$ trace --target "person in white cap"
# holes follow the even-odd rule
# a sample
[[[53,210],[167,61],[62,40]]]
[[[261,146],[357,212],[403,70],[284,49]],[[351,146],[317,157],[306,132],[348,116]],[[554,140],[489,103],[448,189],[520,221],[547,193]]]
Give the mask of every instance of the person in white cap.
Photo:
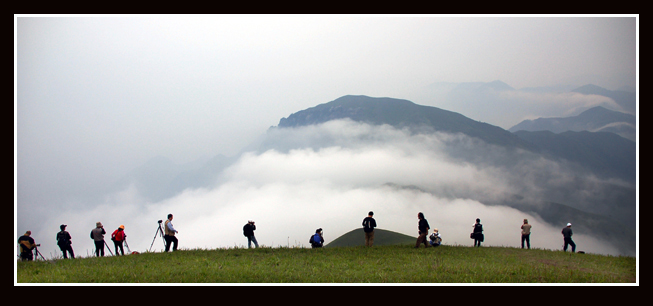
[[[572,238],[573,233],[571,228],[572,224],[568,222],[566,227],[562,229],[562,233],[564,240],[563,252],[564,251],[566,252],[569,244],[572,248],[572,252],[575,252],[576,245],[572,239],[571,236]]]

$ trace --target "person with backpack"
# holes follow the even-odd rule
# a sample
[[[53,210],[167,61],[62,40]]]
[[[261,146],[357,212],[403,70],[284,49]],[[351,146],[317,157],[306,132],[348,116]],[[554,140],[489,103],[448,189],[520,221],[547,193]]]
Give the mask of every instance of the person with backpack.
[[[74,252],[72,246],[71,235],[65,230],[67,226],[68,225],[63,224],[61,225],[60,226],[60,232],[58,232],[56,236],[57,244],[63,254],[63,258],[66,259],[68,258],[68,254],[70,254],[70,256],[73,260],[75,257]]]
[[[115,254],[118,255],[118,249],[122,255],[124,255],[123,242],[125,241],[126,235],[124,232],[124,225],[120,225],[120,227],[113,232],[111,236],[111,239],[114,243],[115,250]]]
[[[480,218],[477,218],[475,224],[473,224],[473,231],[472,236],[474,240],[474,247],[480,247],[482,242],[484,241],[483,228],[482,224],[480,222]]]
[[[256,229],[255,222],[250,220],[249,220],[247,224],[243,226],[243,232],[244,236],[246,236],[248,240],[248,248],[251,248],[252,241],[257,249],[259,246],[255,237],[254,232]]]
[[[311,235],[309,242],[311,244],[312,248],[319,248],[323,247],[324,239],[322,233],[322,228],[320,228],[316,230],[315,234]]]
[[[418,236],[416,242],[415,248],[419,248],[419,247],[422,242],[425,246],[425,248],[428,248],[429,246],[427,242],[427,238],[426,238],[430,229],[430,227],[422,212],[419,212],[417,216],[418,216]]]
[[[430,241],[429,242],[431,246],[436,247],[440,245],[442,240],[441,235],[438,230],[437,228],[434,228],[433,232],[429,237]]]
[[[524,247],[524,242],[528,243],[527,244],[528,249],[530,249],[530,235],[531,225],[529,224],[527,219],[524,219],[523,224],[521,227],[522,231],[521,246],[522,250]]]
[[[93,229],[90,234],[90,238],[94,240],[95,248],[95,255],[96,257],[100,257],[100,256],[104,257],[104,248],[106,243],[104,240],[104,236],[106,232],[101,222],[96,222],[96,228]]]
[[[370,247],[373,245],[374,239],[374,229],[377,225],[374,218],[373,217],[374,213],[370,210],[367,217],[362,221],[363,228],[365,235],[365,246]]]
[[[31,231],[27,230],[25,234],[19,237],[18,241],[17,241],[20,246],[20,257],[21,261],[32,261],[33,259],[33,251],[36,247],[37,245],[34,240],[31,236]]]

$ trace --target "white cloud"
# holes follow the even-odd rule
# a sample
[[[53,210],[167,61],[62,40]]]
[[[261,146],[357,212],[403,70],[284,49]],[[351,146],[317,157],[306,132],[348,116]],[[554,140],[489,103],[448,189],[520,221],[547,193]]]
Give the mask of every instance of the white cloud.
[[[317,148],[301,148],[247,153],[235,164],[220,174],[220,184],[208,189],[187,190],[172,198],[156,203],[143,203],[133,186],[91,210],[67,212],[47,220],[40,237],[54,236],[60,223],[68,224],[77,252],[87,253],[93,246],[88,234],[97,220],[103,222],[109,232],[124,223],[130,247],[140,252],[147,250],[155,239],[153,250],[161,250],[163,243],[160,237],[154,239],[158,220],[165,219],[168,212],[174,215],[173,223],[179,231],[178,237],[182,248],[217,248],[245,246],[247,241],[242,232],[242,226],[249,220],[256,221],[258,243],[268,246],[308,246],[308,236],[318,228],[323,228],[327,243],[350,230],[358,228],[369,210],[373,210],[380,228],[416,236],[417,212],[423,212],[433,228],[437,227],[444,237],[445,245],[471,245],[469,234],[473,222],[478,216],[485,226],[486,245],[519,247],[519,227],[524,218],[528,218],[533,226],[532,245],[537,248],[558,249],[562,240],[559,231],[536,217],[503,206],[489,206],[472,199],[480,194],[486,198],[492,195],[497,197],[517,191],[506,169],[482,163],[461,162],[445,151],[448,141],[464,142],[467,137],[446,134],[414,135],[385,126],[375,127],[344,120],[305,128],[275,131],[277,137],[303,134]],[[613,248],[588,237],[578,235],[579,250],[609,254],[616,252]],[[564,176],[564,171],[550,167],[553,163],[536,160],[531,164],[518,166],[531,169],[547,168]],[[532,183],[526,177],[519,188],[527,188]],[[400,186],[417,186],[426,190],[404,188]],[[469,140],[467,146],[482,145]],[[491,150],[487,150],[489,160],[493,157]]]

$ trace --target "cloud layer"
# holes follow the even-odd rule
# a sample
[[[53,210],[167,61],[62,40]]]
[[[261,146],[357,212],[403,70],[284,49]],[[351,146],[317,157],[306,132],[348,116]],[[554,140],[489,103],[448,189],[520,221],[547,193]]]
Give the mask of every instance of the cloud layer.
[[[507,194],[538,194],[545,187],[540,180],[546,176],[548,181],[564,185],[567,174],[558,164],[534,156],[508,168],[504,159],[512,159],[511,154],[527,155],[526,151],[509,152],[460,135],[441,134],[414,134],[387,126],[373,126],[342,120],[304,128],[271,130],[259,149],[242,155],[236,163],[222,172],[215,174],[217,183],[211,188],[186,190],[174,197],[155,203],[146,203],[133,186],[109,197],[92,209],[53,212],[34,237],[55,254],[54,238],[60,223],[68,224],[76,252],[82,255],[91,254],[93,246],[88,234],[98,220],[104,223],[109,234],[121,224],[125,225],[131,251],[147,251],[154,241],[152,250],[160,251],[164,245],[161,237],[155,238],[158,222],[172,212],[181,248],[220,248],[246,245],[247,241],[242,232],[242,226],[249,220],[256,221],[258,243],[267,246],[308,246],[308,237],[318,228],[323,228],[327,243],[360,225],[369,210],[374,211],[379,227],[417,237],[417,212],[423,212],[433,228],[438,228],[448,245],[472,245],[469,235],[475,219],[480,217],[485,228],[486,245],[520,247],[520,226],[526,217],[533,226],[532,247],[560,250],[562,244],[561,227],[545,223],[541,218],[504,206],[489,206],[475,199],[500,199]],[[618,255],[616,248],[577,232],[574,238],[581,251]],[[480,156],[476,154],[480,149],[485,153]]]

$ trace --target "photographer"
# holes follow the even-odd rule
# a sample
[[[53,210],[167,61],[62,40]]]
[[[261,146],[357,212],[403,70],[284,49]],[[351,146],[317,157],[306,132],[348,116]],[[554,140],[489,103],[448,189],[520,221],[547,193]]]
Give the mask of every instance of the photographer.
[[[123,242],[125,241],[126,235],[124,232],[124,225],[120,225],[120,227],[113,232],[111,236],[111,240],[114,242],[115,252],[116,255],[120,254],[124,255]]]
[[[251,243],[254,242],[256,248],[258,248],[258,244],[256,239],[254,235],[254,230],[256,230],[255,222],[250,220],[249,220],[247,224],[243,227],[244,236],[246,236],[248,240],[248,248],[251,248]]]
[[[172,250],[176,252],[178,244],[178,240],[175,236],[175,234],[179,232],[174,228],[171,222],[173,218],[173,214],[168,214],[168,219],[165,221],[164,228],[165,233],[164,238],[166,242],[165,248],[165,252],[168,252],[170,248],[170,244],[174,242],[173,248]]]
[[[104,240],[104,236],[106,232],[101,222],[96,222],[96,228],[93,229],[90,234],[90,238],[94,240],[95,248],[95,255],[96,257],[100,257],[100,256],[104,257],[104,248],[106,243]]]
[[[35,243],[34,239],[30,237],[31,235],[31,231],[25,231],[27,232],[23,235],[19,237],[18,242],[20,246],[20,259],[23,261],[27,260],[28,261],[32,261],[33,259],[33,251],[32,251],[35,247],[40,245],[36,244]]]
[[[59,226],[61,231],[57,233],[56,237],[57,241],[57,245],[58,245],[63,254],[63,258],[66,259],[68,258],[68,253],[74,260],[75,256],[72,247],[71,235],[65,230],[67,226],[68,225],[63,224]]]

